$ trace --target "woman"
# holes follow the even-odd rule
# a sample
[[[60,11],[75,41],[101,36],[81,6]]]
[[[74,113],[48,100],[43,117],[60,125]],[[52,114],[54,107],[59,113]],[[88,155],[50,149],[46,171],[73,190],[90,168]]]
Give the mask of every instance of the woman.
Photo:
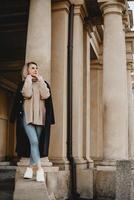
[[[22,80],[18,86],[15,98],[13,109],[12,109],[10,121],[12,122],[17,121],[16,134],[17,141],[16,146],[16,151],[18,156],[25,157],[30,157],[30,162],[24,174],[24,178],[33,178],[33,166],[36,165],[37,167],[36,176],[36,180],[40,182],[44,182],[44,173],[43,169],[41,165],[41,161],[40,157],[47,157],[48,153],[50,134],[50,126],[55,123],[54,116],[52,100],[50,88],[48,82],[44,81],[42,77],[39,73],[38,65],[34,62],[28,62],[24,67],[22,73]]]

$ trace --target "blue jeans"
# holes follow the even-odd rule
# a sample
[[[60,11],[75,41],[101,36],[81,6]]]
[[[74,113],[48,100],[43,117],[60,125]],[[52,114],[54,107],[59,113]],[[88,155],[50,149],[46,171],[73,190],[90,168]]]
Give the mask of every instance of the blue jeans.
[[[42,130],[43,127],[39,125],[29,124],[26,123],[25,117],[24,115],[23,122],[24,128],[27,135],[29,139],[31,151],[30,158],[30,165],[35,165],[39,163],[40,161],[39,143],[40,137]]]

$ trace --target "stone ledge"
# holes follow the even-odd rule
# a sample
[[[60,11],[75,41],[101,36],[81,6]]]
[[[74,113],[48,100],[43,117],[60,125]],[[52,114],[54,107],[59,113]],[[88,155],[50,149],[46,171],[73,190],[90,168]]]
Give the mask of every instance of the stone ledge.
[[[43,166],[44,172],[46,168],[45,177],[45,184],[36,182],[36,179],[35,172],[34,170],[34,175],[32,179],[30,180],[24,179],[23,177],[24,171],[25,173],[26,166],[18,166],[16,172],[16,183],[14,195],[15,196],[14,200],[33,200],[37,199],[44,200],[44,199],[47,200],[47,196],[46,198],[42,196],[43,194],[46,195],[46,191],[49,195],[49,198],[52,200],[57,199],[61,199],[63,200],[68,198],[69,190],[70,186],[70,171],[68,170],[59,171],[59,168],[57,167],[44,167]],[[42,192],[42,190],[46,190],[45,191],[45,193],[41,194],[41,197],[36,195],[36,198],[35,197],[31,198],[26,198],[29,196],[27,195],[26,196],[22,194],[23,199],[22,197],[18,198],[18,195],[23,192],[19,190],[23,190],[24,192],[26,187],[26,192],[26,193],[30,195],[35,195],[33,194],[35,193],[31,194],[30,188],[29,184],[31,184],[31,188],[35,188],[37,193]],[[39,187],[38,188],[38,183],[41,186]],[[18,190],[20,191],[20,192],[18,192]],[[37,185],[37,189],[36,187]],[[44,188],[45,186],[45,189]]]
[[[43,200],[50,200],[45,183],[40,183],[33,180],[35,179],[28,180],[23,178],[22,174],[17,169],[16,176],[16,183],[15,185],[14,198],[12,199],[17,200],[38,200],[36,199]]]
[[[10,162],[2,161],[0,162],[0,166],[10,166]]]
[[[0,166],[0,169],[9,170],[14,170],[18,167],[16,166],[6,166],[2,165],[4,166]]]
[[[116,166],[97,166],[96,169],[98,171],[116,171]]]
[[[59,167],[41,167],[43,168],[45,173],[52,172],[58,172],[59,171]],[[18,166],[17,169],[17,171],[20,171],[20,173],[24,173],[26,168],[26,166]]]

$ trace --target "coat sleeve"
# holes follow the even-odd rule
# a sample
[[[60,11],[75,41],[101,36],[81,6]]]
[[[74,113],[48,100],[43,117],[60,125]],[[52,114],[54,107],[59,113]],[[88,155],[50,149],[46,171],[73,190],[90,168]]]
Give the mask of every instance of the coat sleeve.
[[[52,98],[51,89],[48,83],[45,81],[45,83],[46,83],[50,93],[50,95],[45,101],[47,113],[47,117],[46,115],[47,118],[47,121],[51,124],[55,124],[55,121],[54,110]]]
[[[24,82],[20,82],[18,85],[15,95],[13,104],[11,110],[9,120],[11,123],[15,122],[15,121],[17,117],[17,112],[19,108],[19,102],[21,98],[21,90],[23,86]]]
[[[50,96],[50,92],[48,88],[46,83],[45,83],[43,79],[42,78],[39,82],[40,87],[39,87],[41,99],[46,99]]]
[[[21,92],[22,92],[22,96],[23,95],[25,99],[27,99],[31,98],[33,93],[32,88],[32,81],[28,76],[25,80],[24,85]]]

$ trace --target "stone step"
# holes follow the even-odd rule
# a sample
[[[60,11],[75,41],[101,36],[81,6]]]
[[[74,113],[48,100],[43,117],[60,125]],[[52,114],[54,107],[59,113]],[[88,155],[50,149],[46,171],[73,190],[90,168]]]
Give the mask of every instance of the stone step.
[[[2,168],[4,169],[0,169],[0,199],[3,200],[9,200],[13,199],[13,195],[15,183],[15,176],[16,170],[14,169],[7,169],[9,170]]]
[[[43,200],[50,200],[50,199],[49,195],[47,191],[46,184],[44,183],[36,182],[35,177],[31,179],[30,180],[26,179],[23,178],[23,174],[21,173],[19,169],[17,169],[15,181],[15,185],[14,198],[12,199],[17,200],[38,200],[36,199]]]
[[[4,166],[0,166],[0,170],[5,170],[3,169],[8,170],[16,170],[17,167],[15,166],[6,166],[2,165]]]
[[[0,164],[0,166],[9,166],[10,164],[10,162],[5,161],[1,161]]]
[[[68,171],[60,171],[58,167],[52,167],[54,166],[48,167],[43,167],[45,174],[45,184],[43,183],[36,182],[36,169],[34,169],[34,175],[32,179],[28,180],[23,178],[25,170],[26,170],[26,166],[17,166],[16,173],[15,183],[14,200],[37,200],[35,199],[44,200],[56,200],[54,199],[60,200],[62,199],[63,200],[67,199],[68,195],[69,178],[70,172]]]

